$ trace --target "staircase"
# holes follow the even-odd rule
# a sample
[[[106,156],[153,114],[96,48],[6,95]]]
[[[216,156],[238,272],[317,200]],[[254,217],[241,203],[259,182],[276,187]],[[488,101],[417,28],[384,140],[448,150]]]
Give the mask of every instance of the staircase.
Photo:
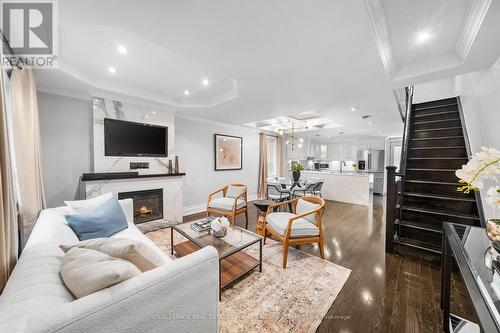
[[[405,256],[423,259],[439,265],[441,251],[443,222],[451,222],[474,226],[481,226],[476,194],[465,194],[455,190],[459,185],[455,171],[468,162],[468,144],[464,131],[458,97],[423,103],[413,104],[408,109],[406,120],[402,162],[398,181],[394,183],[395,210],[391,217],[394,221],[390,233],[393,237],[392,251]]]

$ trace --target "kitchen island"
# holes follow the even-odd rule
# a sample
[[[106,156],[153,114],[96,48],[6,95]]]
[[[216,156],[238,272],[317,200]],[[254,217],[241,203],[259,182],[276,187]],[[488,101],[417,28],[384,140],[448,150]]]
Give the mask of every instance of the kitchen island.
[[[373,174],[352,172],[346,172],[342,173],[331,171],[315,171],[303,170],[301,173],[301,179],[308,180],[319,180],[324,182],[321,193],[324,199],[354,204],[369,205],[372,203],[373,178]]]

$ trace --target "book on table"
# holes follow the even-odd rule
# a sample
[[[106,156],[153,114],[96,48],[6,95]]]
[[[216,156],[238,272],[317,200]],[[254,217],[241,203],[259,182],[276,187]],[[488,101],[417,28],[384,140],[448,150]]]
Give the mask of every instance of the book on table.
[[[192,230],[196,231],[197,232],[202,232],[210,230],[211,223],[214,219],[215,218],[211,216],[206,219],[201,221],[200,221],[192,223],[191,226]]]

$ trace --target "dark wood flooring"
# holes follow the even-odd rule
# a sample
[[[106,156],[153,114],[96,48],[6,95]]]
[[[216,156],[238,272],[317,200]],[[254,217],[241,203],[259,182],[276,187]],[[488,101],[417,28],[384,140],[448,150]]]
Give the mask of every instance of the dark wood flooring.
[[[440,285],[440,270],[424,263],[385,253],[385,224],[383,199],[375,195],[373,206],[364,206],[333,202],[327,202],[323,219],[325,248],[325,259],[352,270],[351,275],[320,325],[317,332],[441,332]],[[465,318],[477,321],[473,307],[459,278],[455,277],[452,286],[452,312]],[[249,202],[249,230],[255,230],[258,210]],[[319,256],[318,247],[311,245],[298,247],[303,251]],[[200,218],[201,214],[185,217],[185,222]],[[237,218],[237,225],[245,227],[244,216]]]

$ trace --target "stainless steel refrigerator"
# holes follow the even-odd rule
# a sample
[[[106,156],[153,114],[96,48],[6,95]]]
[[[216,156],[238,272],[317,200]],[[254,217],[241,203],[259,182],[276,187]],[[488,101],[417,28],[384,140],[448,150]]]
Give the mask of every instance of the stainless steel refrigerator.
[[[374,174],[374,185],[373,192],[375,193],[382,194],[383,192],[384,175],[385,155],[385,150],[361,150],[357,152],[358,161],[358,165],[361,164],[359,161],[365,161],[365,169],[359,171],[363,171]]]

